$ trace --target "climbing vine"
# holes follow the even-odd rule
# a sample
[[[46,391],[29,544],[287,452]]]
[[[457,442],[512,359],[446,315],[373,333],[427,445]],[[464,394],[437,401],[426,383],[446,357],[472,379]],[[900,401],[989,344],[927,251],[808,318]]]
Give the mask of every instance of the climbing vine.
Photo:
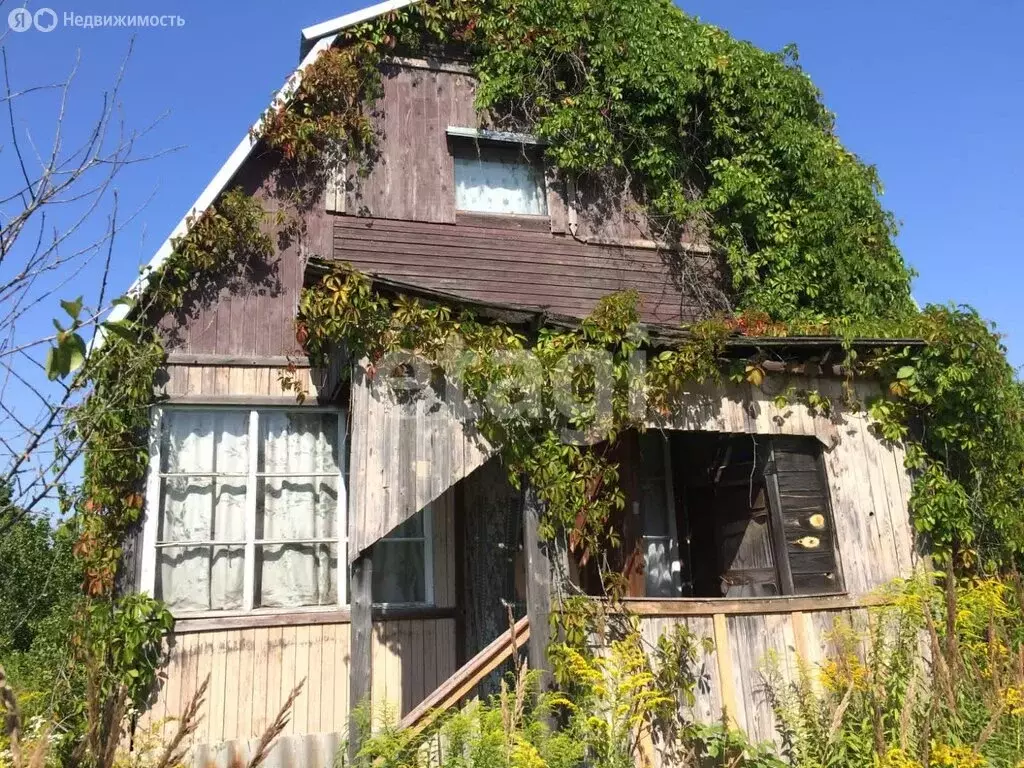
[[[916,475],[912,505],[916,525],[940,555],[955,554],[962,565],[1004,566],[1024,550],[1024,520],[1012,503],[1024,490],[1020,386],[994,331],[969,309],[934,307],[918,312],[910,298],[910,272],[894,244],[895,222],[881,204],[877,172],[839,144],[832,115],[799,64],[795,48],[768,54],[680,11],[667,0],[526,0],[437,0],[417,4],[348,30],[340,44],[371,52],[378,61],[387,52],[466,55],[478,77],[477,106],[486,125],[535,134],[546,141],[546,161],[561,174],[602,181],[625,176],[661,235],[697,228],[723,257],[731,280],[733,314],[717,330],[754,336],[804,334],[926,339],[926,350],[896,347],[876,360],[861,360],[847,343],[846,372],[880,375],[889,386],[884,397],[868,405],[886,437],[908,443],[908,463]],[[573,503],[588,505],[579,489],[601,487],[612,475],[586,463],[591,453],[539,438],[536,422],[525,454],[537,452],[547,473],[556,467],[578,481],[575,494],[551,492],[565,507],[558,517],[570,521]],[[377,311],[359,331],[364,352],[381,354],[405,342],[424,342],[404,319],[429,311],[449,325],[460,325],[446,310],[415,306]],[[721,365],[686,344],[650,361],[651,375],[661,380],[648,394],[656,405],[667,407],[670,383],[718,376]],[[531,342],[540,358],[578,345],[581,339],[617,348],[621,367],[635,342],[622,335],[629,324],[603,325],[591,318],[591,325],[569,334],[541,330]],[[347,338],[357,323],[343,327],[308,304],[301,336]],[[759,386],[766,373],[760,360],[752,359],[730,374]],[[524,424],[488,426],[503,445],[514,445]],[[833,404],[812,389],[790,392],[826,414]],[[523,346],[522,337],[477,329],[471,339],[496,333],[494,348]],[[369,286],[356,280],[341,292],[341,306],[370,294]],[[319,115],[325,90],[307,93],[300,112]],[[510,372],[498,365],[485,373],[497,378]],[[526,455],[512,466],[526,469]],[[623,425],[614,421],[605,437]]]
[[[59,333],[48,361],[51,378],[72,377],[67,385],[84,396],[68,414],[61,447],[70,462],[79,448],[84,448],[80,486],[63,490],[62,507],[72,513],[77,536],[74,551],[83,575],[83,596],[76,608],[70,645],[76,667],[72,678],[84,689],[83,698],[71,712],[61,712],[70,741],[68,764],[106,765],[119,741],[128,707],[142,707],[155,678],[160,661],[163,636],[174,622],[161,603],[143,594],[120,595],[116,585],[128,542],[140,520],[144,504],[143,485],[149,459],[150,408],[155,401],[157,375],[166,358],[157,320],[182,308],[192,293],[205,291],[222,274],[253,258],[264,260],[273,252],[273,242],[262,229],[265,216],[258,202],[238,188],[224,193],[214,206],[189,220],[187,234],[173,241],[173,252],[161,268],[149,276],[147,291],[140,297],[117,300],[131,306],[127,319],[102,324],[103,344],[88,356],[77,354],[86,347],[79,333],[82,301],[63,302],[73,324]]]

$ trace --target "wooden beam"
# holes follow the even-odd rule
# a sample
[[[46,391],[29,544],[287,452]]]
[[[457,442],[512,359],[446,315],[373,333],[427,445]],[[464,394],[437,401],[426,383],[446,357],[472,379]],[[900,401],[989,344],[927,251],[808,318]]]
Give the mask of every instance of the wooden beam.
[[[623,599],[616,605],[609,604],[609,609],[641,616],[666,617],[729,615],[780,614],[795,612],[838,611],[882,605],[890,602],[884,595],[864,595],[828,594],[761,598],[737,598],[733,599],[713,598],[672,598],[650,599],[645,598]]]
[[[516,653],[520,647],[529,640],[531,633],[528,617],[522,617],[515,625],[493,641],[451,676],[422,702],[408,713],[399,723],[399,729],[411,728],[417,731],[426,727],[433,718],[455,705],[466,696],[486,677],[495,669]]]
[[[525,554],[527,615],[531,628],[528,656],[530,669],[541,672],[541,689],[547,689],[551,684],[551,671],[546,652],[550,639],[551,588],[552,570],[548,549],[540,540],[539,527],[542,506],[535,490],[524,477],[522,482],[524,550]]]
[[[733,665],[726,618],[724,614],[714,614],[713,619],[714,640],[721,692],[721,698],[725,716],[734,728],[742,727],[737,718],[738,706]]]
[[[307,356],[246,356],[200,353],[187,353],[171,351],[167,354],[167,365],[190,366],[247,367],[283,367],[294,366],[298,368],[310,368],[311,364]]]
[[[359,557],[351,566],[350,593],[351,616],[350,672],[349,756],[350,764],[355,764],[355,756],[359,751],[363,734],[353,713],[359,705],[371,705],[373,636],[372,631],[372,549]]]
[[[778,479],[778,470],[775,464],[775,451],[773,446],[769,461],[770,472],[766,469],[765,478],[769,498],[770,518],[770,531],[773,543],[772,550],[780,582],[780,590],[783,594],[790,595],[794,594],[794,585],[782,513],[782,505]]]

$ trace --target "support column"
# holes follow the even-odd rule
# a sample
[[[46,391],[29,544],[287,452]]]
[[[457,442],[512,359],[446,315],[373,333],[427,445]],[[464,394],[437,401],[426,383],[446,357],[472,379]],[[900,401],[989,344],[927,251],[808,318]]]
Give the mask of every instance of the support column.
[[[350,628],[350,684],[349,700],[351,713],[360,705],[371,706],[372,676],[372,556],[372,549],[360,555],[351,568],[350,591],[351,623]],[[355,718],[350,715],[348,752],[350,765],[355,763],[355,756],[360,749],[363,734]]]
[[[522,483],[523,495],[523,528],[526,574],[526,589],[527,611],[530,627],[530,637],[528,645],[529,669],[541,671],[541,688],[548,689],[552,686],[551,669],[546,652],[551,637],[550,624],[553,573],[550,546],[539,538],[539,522],[543,509],[536,492],[524,478]]]

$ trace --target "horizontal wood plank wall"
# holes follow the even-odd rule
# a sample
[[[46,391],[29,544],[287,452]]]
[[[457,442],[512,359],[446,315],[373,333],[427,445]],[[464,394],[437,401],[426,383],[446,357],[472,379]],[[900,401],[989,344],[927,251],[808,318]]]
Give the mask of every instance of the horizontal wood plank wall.
[[[363,271],[479,300],[534,308],[541,307],[561,315],[586,316],[602,296],[634,287],[641,295],[641,317],[647,322],[672,323],[700,316],[696,302],[681,289],[679,259],[684,258],[709,271],[712,264],[704,254],[678,254],[658,249],[585,244],[570,237],[522,227],[517,228],[499,219],[489,223],[484,217],[474,217],[469,224],[428,223],[339,216],[334,218],[334,257]]]
[[[437,499],[457,482],[486,461],[490,451],[468,426],[455,417],[446,404],[418,396],[410,403],[399,403],[387,384],[369,378],[362,366],[357,366],[353,377],[351,391],[352,426],[350,478],[351,482],[349,555],[350,561],[369,546],[424,507]]]
[[[683,625],[699,642],[706,637],[716,642],[709,652],[701,651],[691,671],[697,680],[694,706],[685,708],[684,716],[706,723],[720,722],[725,707],[727,716],[755,742],[779,740],[766,686],[766,676],[774,673],[782,686],[798,682],[802,665],[813,685],[818,685],[821,664],[841,652],[836,639],[837,634],[846,634],[863,640],[868,626],[867,608],[856,608],[792,613],[643,618],[640,623],[641,634],[649,647],[654,648],[660,636],[675,631],[676,625]],[[671,768],[672,763],[656,751],[657,768]]]
[[[671,417],[652,420],[649,425],[655,428],[740,433],[814,436],[823,443],[825,464],[836,527],[836,540],[847,593],[861,596],[897,577],[908,577],[919,563],[909,513],[910,478],[904,466],[905,453],[902,447],[883,440],[873,432],[869,416],[863,410],[843,408],[841,386],[839,380],[769,375],[760,389],[750,385],[708,386],[689,390]],[[805,404],[794,402],[779,406],[774,401],[775,396],[791,386],[819,391],[830,398],[834,406],[830,416],[812,413]],[[860,381],[854,388],[861,403],[878,393],[876,382]]]
[[[306,734],[347,733],[350,650],[350,626],[347,622],[318,625],[286,626],[177,634],[170,639],[160,686],[139,723],[139,732],[160,734],[165,740],[174,733],[175,721],[208,674],[210,679],[202,721],[191,743],[206,754],[224,751],[217,746],[232,741],[240,751],[247,741],[258,738],[273,719],[294,687],[305,680],[284,735],[297,737]],[[398,717],[413,708],[455,671],[455,627],[453,619],[420,619],[374,622],[375,647],[373,693],[375,715],[389,708]]]

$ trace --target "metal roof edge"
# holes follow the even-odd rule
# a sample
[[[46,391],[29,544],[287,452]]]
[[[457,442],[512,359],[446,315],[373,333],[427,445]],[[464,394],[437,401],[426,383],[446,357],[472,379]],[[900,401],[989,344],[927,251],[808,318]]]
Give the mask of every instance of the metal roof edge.
[[[421,0],[385,0],[385,1],[304,28],[301,32],[302,42],[304,46],[312,43],[322,37],[335,34],[348,27],[365,22],[389,12],[402,9]]]

